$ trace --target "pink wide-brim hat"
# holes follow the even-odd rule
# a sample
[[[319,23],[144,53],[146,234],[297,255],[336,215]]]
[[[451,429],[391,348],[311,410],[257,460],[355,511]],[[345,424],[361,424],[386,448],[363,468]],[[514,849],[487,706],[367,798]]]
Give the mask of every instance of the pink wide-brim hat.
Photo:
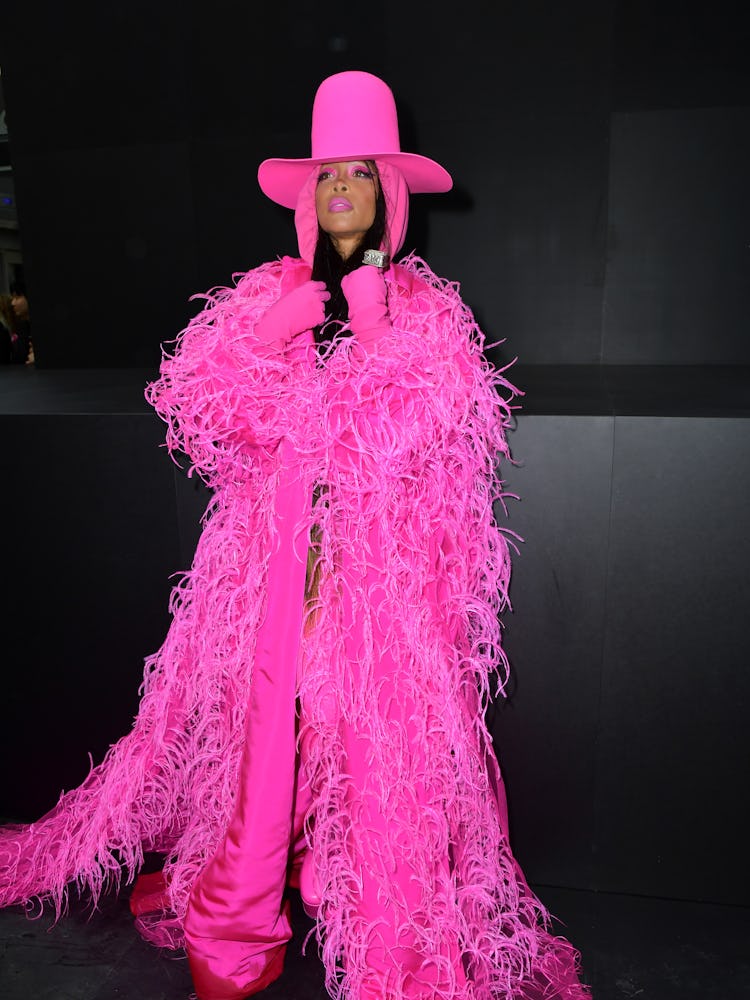
[[[356,160],[380,160],[393,165],[401,172],[411,193],[435,193],[448,191],[452,186],[452,177],[442,166],[427,157],[401,151],[395,101],[391,89],[378,77],[362,71],[349,71],[336,74],[325,79],[318,88],[313,105],[311,140],[311,157],[304,159],[267,159],[261,163],[258,172],[259,186],[269,198],[287,208],[295,208],[299,194],[314,165]]]

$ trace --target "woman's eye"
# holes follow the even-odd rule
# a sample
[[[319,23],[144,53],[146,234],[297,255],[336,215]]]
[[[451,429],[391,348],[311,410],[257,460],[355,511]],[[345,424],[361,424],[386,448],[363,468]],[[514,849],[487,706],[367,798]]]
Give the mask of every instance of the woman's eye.
[[[332,171],[328,170],[322,170],[319,174],[317,179],[319,183],[332,177],[333,175]]]
[[[369,169],[362,167],[356,167],[352,172],[352,176],[368,179],[373,179],[373,174]]]

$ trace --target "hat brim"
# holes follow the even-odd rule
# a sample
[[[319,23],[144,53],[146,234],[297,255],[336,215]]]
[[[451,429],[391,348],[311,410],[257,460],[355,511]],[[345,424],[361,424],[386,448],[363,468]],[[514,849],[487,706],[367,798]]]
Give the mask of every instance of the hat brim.
[[[313,167],[320,164],[358,160],[374,160],[388,163],[396,167],[402,174],[411,193],[440,193],[449,191],[453,184],[451,175],[435,161],[417,154],[401,152],[375,153],[369,152],[361,155],[353,154],[304,159],[286,159],[274,158],[263,161],[258,170],[258,181],[263,192],[273,201],[287,208],[294,209],[300,192]]]

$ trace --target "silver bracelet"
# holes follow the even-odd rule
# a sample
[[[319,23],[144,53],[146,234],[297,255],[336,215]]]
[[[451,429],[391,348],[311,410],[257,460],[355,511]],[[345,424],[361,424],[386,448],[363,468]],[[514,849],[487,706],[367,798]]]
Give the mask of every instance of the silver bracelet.
[[[363,253],[363,264],[371,265],[381,269],[385,269],[389,266],[390,260],[389,256],[384,252],[378,250],[368,249]]]

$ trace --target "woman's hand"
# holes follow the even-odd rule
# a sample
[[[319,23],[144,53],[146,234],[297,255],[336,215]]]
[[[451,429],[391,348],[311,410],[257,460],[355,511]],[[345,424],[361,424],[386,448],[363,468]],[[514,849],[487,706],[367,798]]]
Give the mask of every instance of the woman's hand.
[[[367,349],[371,348],[380,338],[391,330],[387,301],[387,290],[383,271],[379,268],[369,265],[363,265],[343,277],[341,286],[349,306],[349,316],[351,328],[360,343]]]
[[[296,335],[322,324],[325,318],[325,308],[324,303],[331,298],[324,282],[308,280],[281,298],[268,309],[256,324],[255,332],[258,339],[270,345],[282,348]]]

